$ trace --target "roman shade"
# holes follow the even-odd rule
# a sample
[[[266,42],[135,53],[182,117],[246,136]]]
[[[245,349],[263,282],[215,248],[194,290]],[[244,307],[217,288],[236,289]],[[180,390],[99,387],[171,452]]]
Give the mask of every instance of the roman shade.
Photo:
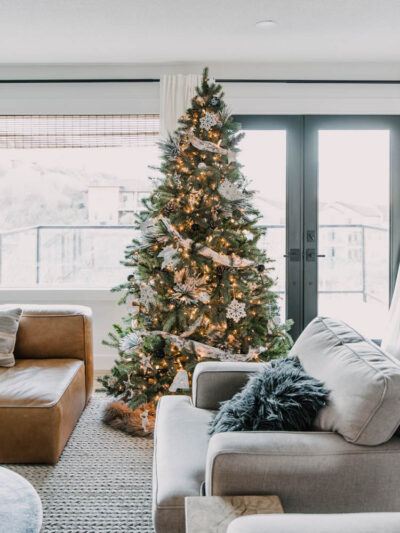
[[[89,148],[146,146],[154,144],[158,138],[159,130],[159,115],[153,114],[132,114],[128,115],[0,115],[0,148]]]

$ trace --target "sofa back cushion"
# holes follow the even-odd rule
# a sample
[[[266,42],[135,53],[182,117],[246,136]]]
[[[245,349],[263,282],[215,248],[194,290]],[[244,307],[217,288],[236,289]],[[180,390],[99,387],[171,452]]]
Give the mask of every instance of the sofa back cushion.
[[[11,306],[2,306],[0,308],[0,367],[11,367],[15,365],[14,350],[16,340],[16,336],[21,315],[23,309]]]
[[[331,392],[328,405],[320,410],[315,422],[316,429],[340,433],[348,442],[365,445],[378,445],[390,439],[400,424],[400,364],[372,342],[343,322],[319,316],[307,326],[292,348],[289,355],[297,356],[308,374],[322,381]]]

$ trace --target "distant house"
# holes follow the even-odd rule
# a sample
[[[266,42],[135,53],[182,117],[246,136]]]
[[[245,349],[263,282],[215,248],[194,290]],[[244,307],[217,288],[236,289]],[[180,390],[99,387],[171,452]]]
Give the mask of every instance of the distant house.
[[[142,205],[141,200],[150,193],[148,183],[136,182],[133,184],[121,184],[93,183],[88,186],[88,210],[89,224],[96,225],[108,225],[133,224],[135,213],[140,210]]]
[[[321,225],[328,224],[336,224],[340,225],[347,224],[360,224],[383,227],[387,220],[386,210],[382,207],[371,205],[371,206],[355,204],[337,201],[332,202],[321,202],[319,213],[319,222]]]

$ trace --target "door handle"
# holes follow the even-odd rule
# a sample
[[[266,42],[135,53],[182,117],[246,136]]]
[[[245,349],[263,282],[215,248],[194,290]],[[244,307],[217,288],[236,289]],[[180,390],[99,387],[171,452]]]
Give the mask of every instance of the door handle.
[[[317,258],[322,258],[327,256],[324,254],[317,254],[315,249],[313,248],[309,248],[307,249],[306,250],[306,261],[311,262],[315,262]]]

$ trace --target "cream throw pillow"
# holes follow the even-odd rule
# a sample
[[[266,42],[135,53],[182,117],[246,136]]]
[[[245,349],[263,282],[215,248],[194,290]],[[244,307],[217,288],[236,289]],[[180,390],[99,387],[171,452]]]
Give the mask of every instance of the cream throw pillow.
[[[22,312],[22,308],[7,306],[0,306],[0,367],[11,367],[15,365],[15,361],[13,352],[14,350],[16,340],[16,336],[20,319]]]

